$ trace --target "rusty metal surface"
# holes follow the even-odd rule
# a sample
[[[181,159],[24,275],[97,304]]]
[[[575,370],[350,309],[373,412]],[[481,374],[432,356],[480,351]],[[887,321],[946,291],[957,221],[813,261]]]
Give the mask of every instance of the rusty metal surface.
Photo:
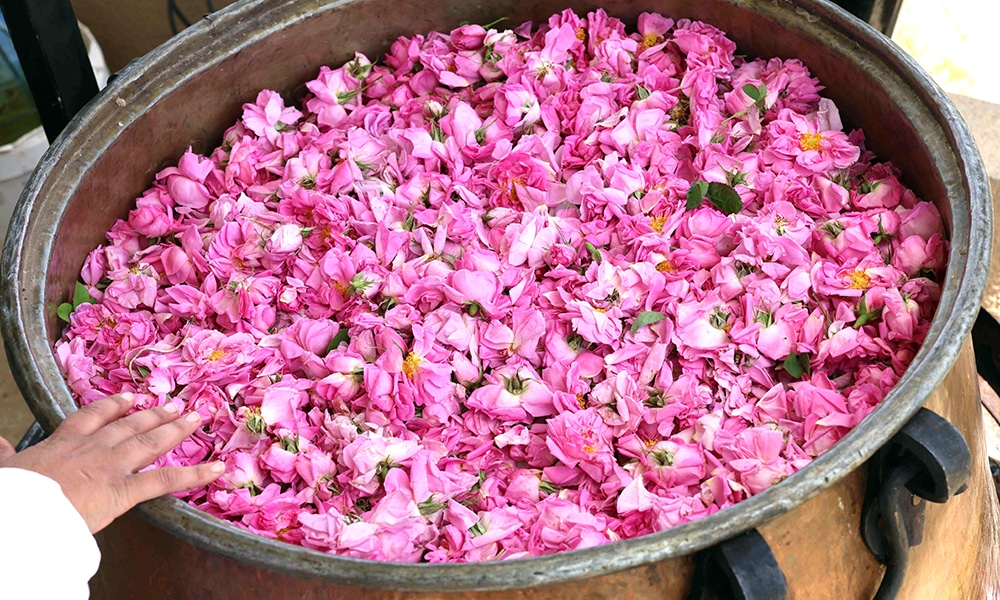
[[[682,0],[475,1],[403,2],[396,0],[245,0],[200,22],[129,68],[72,122],[46,155],[30,181],[10,227],[0,279],[0,320],[17,382],[40,422],[50,431],[74,406],[49,347],[60,331],[55,309],[72,288],[86,253],[103,241],[103,234],[129,207],[160,167],[178,158],[188,145],[204,152],[218,142],[222,130],[239,116],[241,104],[266,87],[296,97],[321,64],[340,64],[357,49],[375,55],[399,35],[509,17],[513,22],[544,18],[569,4],[580,12],[600,7],[628,21],[644,10],[706,20],[729,32],[744,54],[801,58],[825,84],[850,124],[866,129],[870,147],[902,168],[905,182],[922,197],[936,202],[947,221],[953,243],[941,304],[924,348],[882,405],[831,451],[777,486],[733,508],[665,532],[601,547],[534,559],[479,565],[396,565],[334,557],[256,537],[167,497],[146,504],[138,510],[157,528],[119,523],[102,539],[108,544],[101,579],[138,577],[131,584],[149,592],[135,597],[223,598],[223,589],[286,592],[294,597],[458,598],[453,592],[477,591],[478,598],[588,598],[589,593],[611,594],[593,597],[682,598],[688,575],[690,553],[758,525],[788,576],[793,598],[864,598],[881,573],[857,536],[861,493],[858,467],[930,397],[947,403],[942,412],[981,445],[981,422],[956,421],[978,405],[978,395],[954,386],[950,369],[967,374],[972,369],[969,352],[961,353],[984,289],[989,260],[991,206],[985,171],[969,132],[946,96],[901,51],[822,1]],[[949,523],[948,539],[977,540],[984,515],[968,503],[981,489],[960,497],[961,503],[928,520],[925,546],[936,544],[936,519]],[[157,595],[171,586],[199,584],[189,593]],[[549,586],[527,591],[485,592],[530,586]],[[952,572],[934,565],[935,556],[924,570]],[[383,588],[359,592],[348,586]],[[427,592],[401,594],[391,589]]]
[[[944,504],[928,503],[924,527],[924,543],[911,549],[910,566],[900,598],[934,598],[938,600],[961,600],[987,598],[986,590],[1000,575],[998,568],[998,510],[988,460],[985,431],[983,425],[977,375],[970,341],[966,340],[959,359],[943,385],[938,387],[929,397],[926,407],[946,418],[962,432],[972,452],[973,467],[968,490]]]
[[[114,560],[114,569],[101,569],[91,582],[92,597],[96,600],[167,600],[181,598],[224,600],[243,600],[248,597],[306,600],[503,600],[685,600],[694,568],[692,560],[688,557],[670,560],[598,577],[524,589],[471,592],[410,592],[394,590],[364,589],[305,579],[252,567],[197,548],[175,538],[130,513],[96,536],[106,561]]]

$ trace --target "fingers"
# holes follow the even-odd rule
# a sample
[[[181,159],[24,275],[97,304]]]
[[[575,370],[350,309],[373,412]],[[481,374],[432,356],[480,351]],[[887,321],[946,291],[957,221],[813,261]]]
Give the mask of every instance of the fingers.
[[[0,437],[0,463],[15,454],[15,447],[2,437]]]
[[[192,489],[209,484],[225,472],[225,464],[217,461],[212,463],[183,467],[169,467],[154,469],[133,475],[128,481],[126,493],[132,505],[170,493]]]
[[[192,412],[181,418],[168,423],[162,424],[148,431],[137,434],[123,441],[115,447],[115,455],[121,459],[123,466],[131,470],[136,470],[146,467],[159,457],[176,446],[197,429],[201,422],[200,414]]]
[[[112,445],[116,445],[136,435],[148,432],[160,426],[175,420],[179,413],[178,407],[173,402],[164,405],[137,412],[109,424],[100,432],[103,440]]]
[[[69,431],[83,435],[89,435],[124,415],[133,405],[135,397],[131,394],[123,393],[98,400],[86,405],[68,416],[56,431],[62,430]]]

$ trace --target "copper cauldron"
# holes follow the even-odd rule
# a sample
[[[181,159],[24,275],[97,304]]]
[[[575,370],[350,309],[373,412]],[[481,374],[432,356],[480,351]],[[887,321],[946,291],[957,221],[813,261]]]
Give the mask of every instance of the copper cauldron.
[[[923,349],[879,408],[825,455],[785,481],[736,506],[664,532],[594,548],[538,558],[483,564],[416,565],[379,563],[331,556],[251,535],[167,496],[144,504],[99,535],[104,564],[92,583],[94,598],[388,598],[681,599],[689,595],[696,553],[753,528],[765,539],[787,581],[788,597],[800,600],[871,599],[884,573],[859,533],[866,482],[866,461],[924,406],[955,424],[971,447],[972,468],[968,490],[947,502],[927,506],[921,544],[909,549],[909,566],[898,598],[982,599],[995,545],[996,502],[989,478],[970,333],[987,279],[992,211],[987,176],[969,131],[944,93],[890,41],[823,0],[534,0],[438,0],[430,3],[401,0],[244,0],[201,21],[125,70],[71,122],[42,160],[18,205],[3,254],[2,327],[14,374],[37,419],[49,432],[75,407],[50,349],[61,330],[55,308],[70,295],[86,254],[101,243],[113,222],[125,214],[159,169],[178,158],[188,146],[204,152],[221,142],[221,132],[241,115],[241,105],[265,87],[298,98],[321,64],[340,65],[358,50],[377,57],[399,35],[450,29],[464,22],[543,20],[568,6],[581,13],[601,7],[628,22],[644,11],[703,20],[726,31],[745,55],[799,57],[825,85],[847,120],[866,131],[869,147],[901,168],[904,182],[921,197],[936,202],[947,223],[952,244],[943,296]]]

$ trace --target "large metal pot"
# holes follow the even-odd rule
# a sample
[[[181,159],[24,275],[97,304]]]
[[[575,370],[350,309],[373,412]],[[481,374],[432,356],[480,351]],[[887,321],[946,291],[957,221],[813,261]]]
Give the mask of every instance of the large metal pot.
[[[629,21],[645,10],[704,20],[725,29],[747,55],[800,57],[823,82],[849,122],[866,130],[870,147],[902,168],[905,182],[923,198],[935,201],[946,219],[953,245],[941,303],[925,344],[904,377],[876,411],[830,451],[790,478],[740,505],[665,532],[587,550],[493,564],[421,565],[386,564],[335,557],[253,536],[168,497],[146,503],[100,536],[105,565],[93,582],[94,597],[240,598],[250,595],[297,598],[447,598],[469,595],[485,598],[684,598],[690,586],[693,553],[755,527],[769,544],[786,577],[791,598],[827,599],[870,598],[883,572],[862,541],[858,530],[865,485],[864,462],[925,405],[957,425],[972,448],[973,470],[969,490],[945,504],[927,508],[922,544],[913,548],[901,598],[980,598],[993,543],[996,507],[988,476],[973,357],[968,337],[987,278],[991,224],[988,180],[972,137],[948,99],[909,58],[881,36],[823,0],[698,0],[622,0],[606,3],[589,0],[518,0],[409,2],[397,0],[246,0],[207,18],[128,68],[94,101],[79,114],[47,153],[24,193],[12,223],[3,256],[2,328],[14,374],[38,421],[50,432],[75,407],[50,350],[61,329],[55,308],[70,295],[85,256],[150,183],[154,173],[191,146],[204,152],[220,142],[222,130],[239,116],[241,104],[266,87],[296,97],[321,64],[341,64],[357,49],[377,56],[397,36],[473,22],[541,20],[570,5],[580,13],[600,7]]]

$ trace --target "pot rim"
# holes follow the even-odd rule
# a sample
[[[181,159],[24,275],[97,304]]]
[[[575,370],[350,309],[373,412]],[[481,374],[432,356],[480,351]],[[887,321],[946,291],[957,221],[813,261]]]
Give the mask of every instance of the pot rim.
[[[528,587],[608,574],[702,550],[791,510],[858,467],[908,421],[947,374],[968,337],[986,285],[989,268],[992,206],[986,171],[969,130],[946,94],[901,50],[865,24],[825,0],[782,0],[767,4],[745,0],[719,1],[774,16],[840,51],[864,49],[880,64],[866,65],[888,79],[882,86],[888,92],[906,90],[918,96],[919,104],[902,107],[919,133],[939,134],[944,147],[931,152],[937,166],[954,167],[958,177],[944,187],[961,193],[953,203],[947,282],[926,340],[903,376],[875,411],[828,451],[784,481],[736,505],[699,520],[653,534],[588,549],[493,563],[433,564],[388,563],[334,556],[258,536],[167,496],[140,505],[137,510],[148,521],[197,546],[254,566],[345,585],[417,591],[495,590]],[[254,40],[246,32],[268,37],[291,23],[309,18],[308,3],[317,10],[350,4],[351,0],[275,3],[264,0],[243,0],[207,17],[141,59],[131,62],[107,88],[75,117],[44,156],[25,189],[15,211],[4,248],[0,286],[0,322],[15,379],[36,417],[49,432],[73,409],[69,391],[58,370],[45,331],[45,281],[36,276],[49,262],[66,199],[44,195],[45,184],[51,177],[78,183],[94,159],[108,147],[86,139],[91,120],[105,119],[116,98],[131,97],[129,87],[146,85],[165,71],[181,72],[180,82],[208,69]],[[159,90],[124,110],[115,110],[114,118],[123,129],[170,91]],[[193,49],[223,49],[207,61],[196,60]],[[45,239],[40,248],[31,247],[35,239]]]

